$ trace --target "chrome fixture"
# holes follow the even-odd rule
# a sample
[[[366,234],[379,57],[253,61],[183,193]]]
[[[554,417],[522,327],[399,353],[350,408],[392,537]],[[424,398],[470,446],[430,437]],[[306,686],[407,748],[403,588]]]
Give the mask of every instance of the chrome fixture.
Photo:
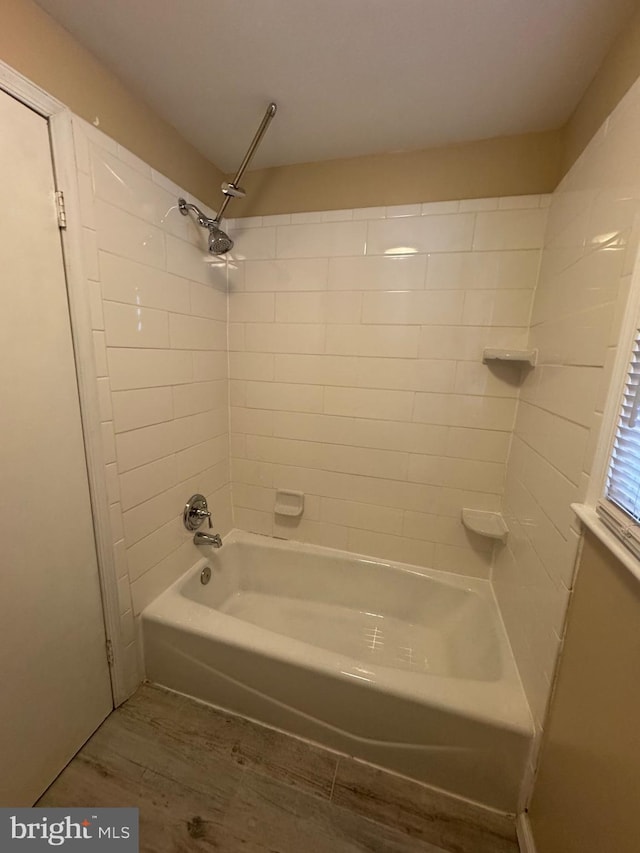
[[[212,523],[211,514],[208,509],[206,498],[200,494],[194,494],[185,505],[183,516],[183,521],[185,528],[189,531],[195,531],[203,523],[205,519],[208,519],[209,527],[212,528]]]
[[[202,494],[194,494],[185,505],[183,516],[183,524],[188,531],[196,531],[206,519],[210,530],[213,526],[211,513],[208,509],[207,500]],[[193,540],[196,545],[208,544],[216,548],[222,547],[222,540],[219,534],[211,534],[200,532],[196,532]]]
[[[219,220],[208,217],[195,205],[187,202],[184,198],[179,198],[178,202],[179,210],[183,215],[187,215],[189,210],[195,211],[198,224],[205,228],[209,228],[209,233],[208,248],[210,253],[218,255],[226,253],[233,247],[234,243],[232,239],[223,231],[219,227],[218,222]]]
[[[194,536],[194,544],[199,545],[210,545],[215,548],[221,548],[223,543],[220,534],[210,534],[197,531]]]
[[[202,570],[200,574],[200,582],[204,585],[208,584],[211,578],[211,569],[207,564]]]
[[[234,198],[243,198],[246,194],[245,190],[241,188],[240,181],[250,162],[269,124],[277,111],[277,105],[272,102],[268,107],[260,125],[232,182],[223,182],[221,186],[222,193],[225,197],[219,210],[214,218],[206,217],[196,205],[188,203],[183,197],[178,200],[180,212],[186,216],[190,210],[196,213],[197,222],[203,227],[209,229],[209,252],[216,255],[224,254],[230,250],[234,245],[233,241],[220,227],[221,220],[230,201]]]

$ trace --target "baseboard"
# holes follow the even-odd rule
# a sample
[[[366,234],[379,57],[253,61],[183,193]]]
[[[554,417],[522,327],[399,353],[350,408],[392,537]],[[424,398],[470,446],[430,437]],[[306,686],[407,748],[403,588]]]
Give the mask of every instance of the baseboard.
[[[520,849],[520,853],[537,853],[534,839],[530,822],[526,811],[518,814],[516,826],[517,832],[517,837]]]

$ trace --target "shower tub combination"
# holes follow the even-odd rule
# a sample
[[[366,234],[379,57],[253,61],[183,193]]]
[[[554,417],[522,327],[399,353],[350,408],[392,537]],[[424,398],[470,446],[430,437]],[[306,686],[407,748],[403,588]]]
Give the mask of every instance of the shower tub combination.
[[[224,540],[224,547],[204,558],[144,610],[142,618],[147,678],[156,683],[501,811],[515,812],[533,733],[531,718],[489,582],[233,530]],[[211,578],[206,585],[201,582],[202,571]]]

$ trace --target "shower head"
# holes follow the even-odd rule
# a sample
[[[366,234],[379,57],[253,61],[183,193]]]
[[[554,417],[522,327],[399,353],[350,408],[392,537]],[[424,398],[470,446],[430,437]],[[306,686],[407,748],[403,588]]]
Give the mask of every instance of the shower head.
[[[209,230],[209,237],[208,244],[209,252],[215,255],[219,255],[224,254],[230,250],[234,244],[233,240],[223,231],[219,227],[219,220],[208,217],[194,204],[187,203],[185,199],[180,198],[178,207],[181,213],[186,216],[191,209],[196,215],[197,222],[200,226]]]
[[[216,224],[209,224],[209,252],[216,255],[224,254],[233,248],[234,242],[226,233],[219,228]]]
[[[208,251],[215,255],[222,255],[232,249],[234,242],[219,226],[229,202],[235,198],[243,198],[246,194],[239,183],[254,154],[257,147],[277,110],[277,105],[272,102],[269,106],[237,173],[231,182],[224,181],[221,186],[224,197],[223,203],[214,218],[208,217],[195,205],[187,202],[184,198],[178,198],[178,206],[181,213],[186,216],[190,210],[195,213],[199,225],[209,229]]]

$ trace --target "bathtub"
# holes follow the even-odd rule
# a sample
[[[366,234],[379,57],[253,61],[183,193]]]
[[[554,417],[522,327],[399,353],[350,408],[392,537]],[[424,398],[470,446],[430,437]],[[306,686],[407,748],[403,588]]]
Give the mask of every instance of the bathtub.
[[[501,811],[515,812],[533,733],[531,718],[489,582],[233,530],[225,539],[222,550],[203,549],[206,556],[144,610],[142,620],[146,672],[148,680]],[[207,567],[211,570],[210,583],[202,585],[200,572]]]

